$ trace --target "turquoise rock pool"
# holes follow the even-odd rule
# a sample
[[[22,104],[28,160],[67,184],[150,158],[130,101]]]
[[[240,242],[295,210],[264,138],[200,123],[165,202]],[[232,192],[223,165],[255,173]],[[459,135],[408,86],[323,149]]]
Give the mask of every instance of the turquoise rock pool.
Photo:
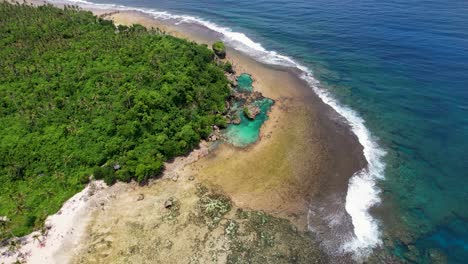
[[[253,90],[253,85],[252,87],[253,81],[252,76],[246,73],[242,73],[237,79],[238,85],[237,90],[240,92],[252,92]]]
[[[229,124],[227,128],[223,132],[227,142],[228,142],[235,146],[240,147],[244,147],[257,141],[259,137],[261,125],[268,119],[268,113],[274,101],[268,98],[264,98],[256,101],[253,104],[259,107],[261,111],[255,118],[254,120],[250,120],[244,115],[242,106],[235,110],[240,117],[241,121],[238,125],[233,124]]]

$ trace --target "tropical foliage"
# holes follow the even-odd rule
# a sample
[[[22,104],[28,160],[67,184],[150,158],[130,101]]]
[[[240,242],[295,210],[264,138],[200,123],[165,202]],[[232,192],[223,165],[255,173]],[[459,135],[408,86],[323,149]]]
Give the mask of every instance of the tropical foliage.
[[[23,235],[40,226],[47,215],[57,212],[63,202],[82,188],[92,174],[109,182],[137,180],[142,183],[162,170],[164,161],[187,152],[211,132],[212,125],[224,126],[226,122],[221,113],[225,111],[225,101],[229,94],[228,83],[221,67],[216,65],[213,52],[204,46],[166,35],[157,30],[148,30],[141,25],[119,26],[72,6],[61,9],[48,5],[38,7],[2,2],[0,8],[0,216],[6,216],[12,221],[0,230],[0,238]]]

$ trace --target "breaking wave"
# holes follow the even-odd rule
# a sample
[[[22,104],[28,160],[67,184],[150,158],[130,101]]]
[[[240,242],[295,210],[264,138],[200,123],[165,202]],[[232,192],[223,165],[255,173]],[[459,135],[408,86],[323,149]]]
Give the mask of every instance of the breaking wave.
[[[368,209],[380,202],[379,194],[380,190],[376,185],[376,181],[383,178],[385,167],[383,159],[386,153],[377,143],[365,125],[365,121],[352,109],[339,103],[328,91],[321,86],[319,81],[314,78],[311,70],[287,56],[265,49],[261,44],[254,41],[241,32],[236,32],[231,29],[194,16],[171,14],[167,12],[149,8],[141,8],[112,4],[101,4],[80,0],[71,0],[67,1],[52,1],[50,2],[72,3],[82,6],[96,9],[129,10],[142,12],[160,20],[169,20],[177,24],[189,23],[203,26],[220,34],[223,41],[236,50],[243,52],[263,63],[267,64],[294,68],[300,71],[300,77],[305,80],[322,101],[330,106],[339,114],[345,118],[352,131],[357,137],[363,148],[363,152],[367,162],[367,167],[357,172],[349,180],[345,208],[352,220],[354,235],[342,244],[341,250],[345,252],[351,252],[358,258],[369,254],[374,247],[381,245],[380,231],[377,220],[370,215]]]

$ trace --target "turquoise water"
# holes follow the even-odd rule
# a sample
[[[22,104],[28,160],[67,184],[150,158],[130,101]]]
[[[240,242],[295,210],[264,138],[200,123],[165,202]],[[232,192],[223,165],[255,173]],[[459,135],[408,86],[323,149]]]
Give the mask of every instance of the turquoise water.
[[[116,0],[102,0],[98,2],[159,9],[175,14],[196,16],[214,23],[200,23],[219,32],[223,40],[265,62],[295,67],[294,63],[277,54],[286,55],[310,69],[321,85],[310,84],[318,91],[328,92],[343,105],[350,106],[364,121],[375,142],[388,153],[381,159],[371,165],[386,165],[381,179],[376,182],[384,208],[393,208],[388,214],[394,218],[392,222],[377,214],[371,216],[379,221],[380,234],[390,242],[383,245],[403,259],[417,263],[430,263],[430,254],[435,248],[446,255],[449,263],[465,263],[468,258],[468,163],[467,158],[468,142],[468,3],[463,0],[416,0],[412,1],[396,0],[381,1],[373,0],[350,1],[328,0],[253,1],[249,0],[226,1]],[[355,201],[368,200],[365,192],[361,192]],[[152,12],[155,16],[164,17],[163,13]],[[348,121],[361,121],[358,117]],[[360,139],[370,140],[360,134]],[[190,18],[184,21],[198,22]],[[355,230],[364,226],[355,225]]]
[[[241,92],[252,92],[253,90],[253,85],[252,87],[253,81],[251,75],[244,73],[243,73],[237,78],[238,86],[238,90]]]
[[[259,107],[261,111],[254,120],[248,119],[243,113],[243,109],[239,108],[237,112],[240,117],[241,121],[239,125],[230,124],[223,133],[226,138],[228,142],[238,147],[245,147],[251,144],[256,142],[259,138],[260,129],[262,125],[268,118],[268,113],[273,103],[272,99],[264,98],[264,99],[256,101],[253,104]]]
[[[256,142],[259,138],[260,130],[262,125],[268,118],[268,113],[273,103],[272,99],[264,98],[264,99],[253,102],[253,105],[258,106],[261,111],[253,120],[248,119],[243,112],[240,102],[235,102],[232,108],[240,118],[241,122],[237,125],[233,124],[229,124],[227,128],[223,132],[224,135],[227,141],[231,144],[238,147],[245,147]],[[243,73],[237,77],[238,86],[236,88],[237,91],[245,93],[251,93],[253,90],[253,80],[251,74]]]

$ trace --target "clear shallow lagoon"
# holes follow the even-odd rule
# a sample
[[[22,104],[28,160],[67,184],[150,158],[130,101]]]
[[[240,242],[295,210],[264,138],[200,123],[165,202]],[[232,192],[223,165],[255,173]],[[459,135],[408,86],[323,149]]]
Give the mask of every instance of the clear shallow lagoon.
[[[272,99],[264,98],[264,99],[255,101],[253,104],[259,107],[261,111],[253,120],[248,119],[243,112],[243,108],[237,109],[237,112],[240,117],[241,122],[237,125],[231,124],[227,127],[223,133],[226,138],[228,142],[238,147],[245,147],[256,142],[259,138],[260,130],[262,125],[268,118],[268,113],[273,103]]]
[[[354,1],[329,0],[255,1],[240,0],[236,1],[104,0],[99,3],[112,3],[144,8],[154,8],[176,14],[196,16],[245,34],[265,48],[290,57],[313,70],[315,78],[321,82],[322,89],[329,91],[344,105],[351,107],[365,120],[365,125],[378,140],[379,145],[386,150],[384,180],[378,181],[384,206],[393,209],[392,213],[373,215],[382,221],[380,227],[394,241],[396,246],[385,245],[397,256],[420,263],[429,263],[429,257],[433,249],[441,250],[447,255],[450,263],[464,263],[468,256],[468,157],[468,19],[468,4],[463,0],[435,1],[405,1],[401,0],[379,1],[372,0]],[[413,245],[420,254],[413,257],[416,251],[408,252]]]

